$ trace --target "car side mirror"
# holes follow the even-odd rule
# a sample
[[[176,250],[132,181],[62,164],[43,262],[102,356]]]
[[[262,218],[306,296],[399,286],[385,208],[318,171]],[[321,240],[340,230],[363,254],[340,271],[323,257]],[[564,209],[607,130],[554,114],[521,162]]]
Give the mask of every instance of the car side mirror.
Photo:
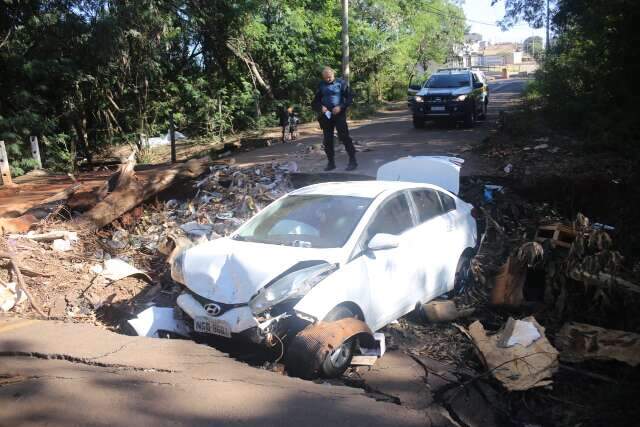
[[[484,85],[482,82],[477,82],[473,83],[473,85],[474,90],[475,89],[479,89],[485,86]]]
[[[418,91],[422,89],[422,85],[418,84],[412,84],[409,86],[409,90]]]
[[[383,233],[378,233],[370,240],[367,246],[369,250],[375,251],[380,250],[390,249],[398,247],[400,243],[399,237],[394,235]]]

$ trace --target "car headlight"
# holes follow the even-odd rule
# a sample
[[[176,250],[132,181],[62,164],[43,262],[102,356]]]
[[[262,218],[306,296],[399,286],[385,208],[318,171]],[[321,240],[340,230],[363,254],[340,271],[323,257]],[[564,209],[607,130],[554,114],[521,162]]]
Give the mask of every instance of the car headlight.
[[[186,254],[186,250],[183,250],[174,258],[171,264],[171,276],[173,280],[181,284],[185,285],[184,270],[184,262]]]
[[[455,101],[460,102],[464,101],[467,97],[467,95],[460,95],[454,99]]]
[[[338,268],[338,264],[332,264],[324,263],[295,271],[284,276],[271,285],[260,290],[256,296],[248,303],[254,315],[260,314],[269,308],[285,300],[297,297],[302,297],[307,293],[317,284]]]
[[[424,100],[422,96],[415,96],[415,101],[418,102],[424,102]]]

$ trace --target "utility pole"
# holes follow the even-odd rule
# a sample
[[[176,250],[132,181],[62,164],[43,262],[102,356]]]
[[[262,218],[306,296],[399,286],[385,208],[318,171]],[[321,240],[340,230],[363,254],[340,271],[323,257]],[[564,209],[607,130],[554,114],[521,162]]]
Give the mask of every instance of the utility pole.
[[[348,20],[348,0],[342,0],[342,64],[342,77],[348,85],[349,81],[350,67],[349,47]]]
[[[550,11],[549,0],[547,0],[546,3],[546,45],[545,47],[548,52],[550,45],[550,27],[549,29],[550,23]]]

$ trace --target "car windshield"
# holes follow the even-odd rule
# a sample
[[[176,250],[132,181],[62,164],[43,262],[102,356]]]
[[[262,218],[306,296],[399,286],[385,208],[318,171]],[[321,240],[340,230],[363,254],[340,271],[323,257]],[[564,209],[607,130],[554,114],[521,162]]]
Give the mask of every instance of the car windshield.
[[[335,248],[342,247],[346,242],[371,202],[370,198],[347,196],[317,195],[291,195],[273,203],[253,219],[234,236],[236,240],[301,247],[326,248]]]
[[[443,88],[462,87],[469,86],[469,78],[467,74],[440,74],[431,76],[426,85],[427,88]]]

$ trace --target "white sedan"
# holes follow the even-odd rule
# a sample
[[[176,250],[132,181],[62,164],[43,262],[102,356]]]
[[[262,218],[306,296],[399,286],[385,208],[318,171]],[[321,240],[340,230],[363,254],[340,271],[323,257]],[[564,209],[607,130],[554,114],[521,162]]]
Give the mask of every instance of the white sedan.
[[[376,181],[338,182],[316,184],[293,191],[269,205],[230,236],[195,246],[177,256],[172,266],[172,278],[187,287],[177,300],[178,305],[193,321],[193,331],[233,338],[243,336],[255,342],[272,345],[319,321],[331,321],[355,316],[375,331],[413,310],[417,306],[454,289],[458,273],[466,267],[476,245],[477,231],[472,206],[457,197],[461,159],[442,157],[409,157],[381,166]],[[347,369],[356,346],[346,343],[327,356],[320,373],[326,376],[337,376]]]

